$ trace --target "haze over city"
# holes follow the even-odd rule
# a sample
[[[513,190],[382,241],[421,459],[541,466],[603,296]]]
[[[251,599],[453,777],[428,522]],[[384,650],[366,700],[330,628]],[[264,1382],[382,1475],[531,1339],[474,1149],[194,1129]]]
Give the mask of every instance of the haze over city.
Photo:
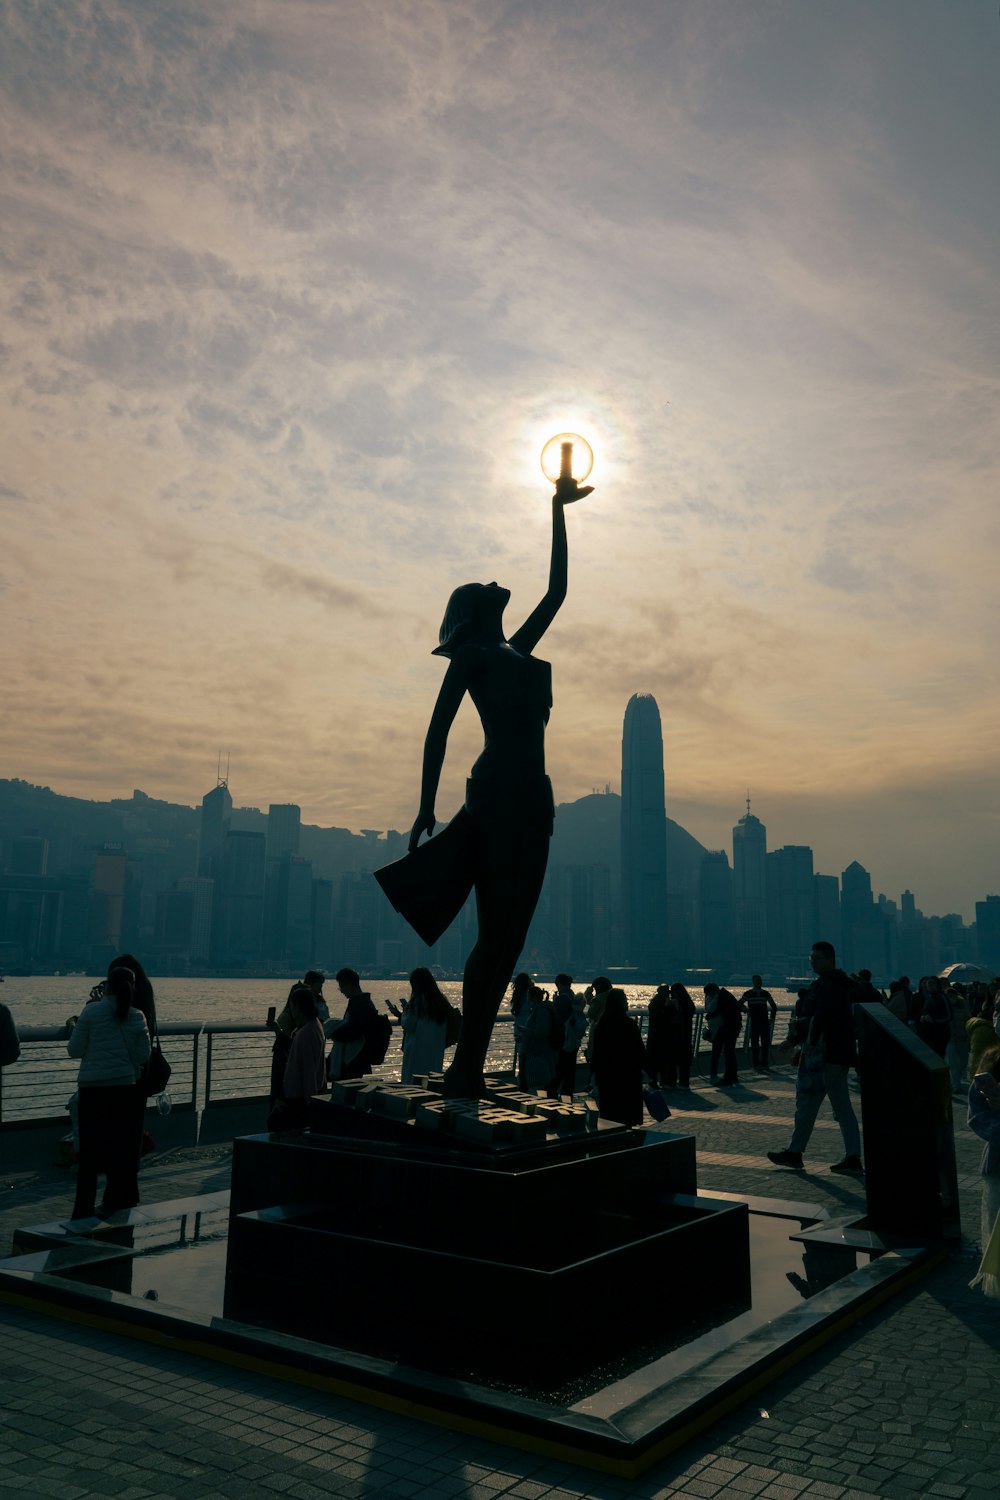
[[[568,427],[593,442],[595,494],[570,510],[570,594],[542,649],[555,671],[548,762],[559,803],[619,780],[622,708],[633,691],[655,694],[664,724],[667,812],[709,848],[726,847],[748,787],[773,844],[810,843],[824,871],[860,860],[890,895],[911,886],[926,911],[963,912],[997,884],[996,510],[1000,20],[993,0],[789,3],[461,3],[83,3],[0,6],[5,157],[0,606],[5,696],[0,773],[100,800],[132,791],[191,804],[214,783],[217,750],[230,753],[237,803],[296,802],[310,824],[406,829],[417,811],[421,745],[443,666],[430,655],[450,589],[471,578],[508,585],[513,630],[545,589],[549,489],[536,464],[543,439]],[[457,808],[480,730],[467,704],[453,733],[437,811]]]

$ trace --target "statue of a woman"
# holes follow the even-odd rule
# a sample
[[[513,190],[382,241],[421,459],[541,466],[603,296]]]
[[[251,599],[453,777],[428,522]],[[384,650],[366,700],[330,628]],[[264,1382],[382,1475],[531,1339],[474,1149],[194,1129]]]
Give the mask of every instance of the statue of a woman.
[[[475,889],[479,936],[464,968],[463,1024],[453,1061],[445,1076],[445,1093],[453,1098],[482,1096],[485,1059],[498,1009],[525,941],[545,874],[554,810],[551,784],[544,770],[544,733],[552,701],[550,665],[531,655],[565,599],[568,578],[565,506],[591,493],[593,486],[581,487],[572,478],[561,477],[553,497],[552,550],[548,591],[521,627],[507,641],[503,629],[503,613],[511,595],[496,583],[464,585],[451,594],[435,653],[450,659],[425,740],[420,808],[408,842],[412,854],[423,833],[432,833],[436,822],[435,802],[448,734],[466,691],[479,711],[486,743],[468,778],[462,820],[461,853],[468,885]]]

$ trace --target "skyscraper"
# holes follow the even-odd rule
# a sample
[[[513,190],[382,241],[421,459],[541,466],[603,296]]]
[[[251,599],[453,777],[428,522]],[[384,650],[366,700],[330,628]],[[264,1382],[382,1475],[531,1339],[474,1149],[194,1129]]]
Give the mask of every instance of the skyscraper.
[[[223,854],[221,887],[215,887],[220,919],[213,928],[213,938],[218,937],[218,959],[227,967],[241,967],[258,962],[261,954],[265,857],[265,838],[263,834],[230,829],[226,836]]]
[[[762,966],[768,951],[768,938],[766,914],[766,862],[767,846],[765,825],[750,811],[750,798],[748,794],[745,814],[732,829],[733,853],[733,871],[737,956],[740,967],[750,972]]]
[[[293,804],[270,804],[268,810],[266,844],[266,857],[268,861],[285,858],[299,853],[300,820],[300,806]]]
[[[621,876],[623,924],[627,961],[648,978],[663,979],[666,950],[667,875],[666,860],[666,824],[662,735],[660,715],[655,698],[648,694],[634,694],[628,703],[624,717],[622,751]]]
[[[197,871],[199,877],[212,882],[210,924],[211,935],[210,948],[213,960],[217,960],[224,943],[220,897],[223,872],[225,842],[231,826],[233,804],[226,777],[221,776],[221,764],[216,787],[202,798]]]
[[[697,900],[699,943],[698,962],[710,968],[730,970],[735,953],[735,938],[733,876],[725,851],[708,851],[702,858],[698,876]]]
[[[766,855],[767,920],[770,956],[778,958],[795,974],[803,975],[807,972],[810,949],[814,939],[815,893],[812,849],[808,846],[786,845]]]
[[[202,799],[198,855],[198,874],[204,878],[219,879],[226,836],[231,823],[233,804],[226,780],[220,778],[215,788]]]

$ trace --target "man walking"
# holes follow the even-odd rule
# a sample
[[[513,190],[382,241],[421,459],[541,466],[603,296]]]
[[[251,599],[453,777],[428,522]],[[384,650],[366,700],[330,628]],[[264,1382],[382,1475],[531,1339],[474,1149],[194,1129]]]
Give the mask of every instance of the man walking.
[[[796,1101],[793,1134],[787,1150],[766,1152],[773,1164],[802,1170],[802,1155],[810,1139],[822,1100],[827,1094],[843,1138],[844,1158],[829,1167],[835,1173],[863,1175],[859,1125],[850,1100],[848,1085],[849,1069],[857,1063],[850,979],[837,965],[834,946],[822,940],[813,944],[809,963],[817,976],[805,998],[805,1017],[799,1022],[801,1047],[796,1086]]]

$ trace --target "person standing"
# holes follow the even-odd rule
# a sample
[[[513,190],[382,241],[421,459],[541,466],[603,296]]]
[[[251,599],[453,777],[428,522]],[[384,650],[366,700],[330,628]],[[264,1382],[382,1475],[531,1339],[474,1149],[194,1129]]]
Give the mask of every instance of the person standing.
[[[552,1002],[555,1016],[562,1029],[562,1041],[557,1053],[553,1090],[557,1096],[572,1095],[575,1091],[579,1048],[587,1029],[583,999],[574,992],[572,976],[562,973],[555,977],[556,993]]]
[[[951,1010],[951,1031],[946,1056],[950,1069],[953,1093],[960,1093],[967,1070],[969,1050],[967,1027],[970,1017],[969,1004],[963,988],[959,985],[952,985],[948,997]]]
[[[873,985],[871,971],[866,968],[860,968],[857,974],[857,981],[854,987],[853,999],[854,1003],[873,1004],[885,1004],[885,998],[880,990]]]
[[[820,940],[813,945],[809,961],[816,977],[804,1000],[806,1014],[798,1024],[802,1044],[797,1075],[794,1126],[791,1140],[786,1150],[766,1152],[769,1160],[775,1165],[802,1170],[804,1149],[808,1145],[823,1098],[828,1096],[843,1137],[844,1158],[830,1166],[830,1171],[863,1176],[859,1125],[849,1096],[849,1069],[857,1063],[851,995],[852,981],[837,965],[834,945]]]
[[[590,1081],[593,1085],[592,1045],[597,1026],[603,1014],[607,996],[612,987],[610,979],[606,976],[596,976],[584,993],[585,1012],[588,1023],[588,1031],[584,1054],[590,1069]]]
[[[389,1009],[400,1018],[403,1037],[401,1072],[401,1083],[412,1084],[416,1074],[436,1073],[442,1071],[447,1041],[448,1023],[452,1007],[427,967],[418,967],[410,975],[410,997],[400,1008],[387,1001]]]
[[[968,1044],[968,1076],[972,1079],[980,1070],[980,1061],[987,1048],[996,1047],[1000,1042],[1000,1036],[995,1029],[992,1004],[987,1000],[982,1009],[967,1022],[966,1029]]]
[[[739,1002],[740,1008],[747,1020],[753,1067],[768,1072],[770,1040],[778,1008],[770,992],[762,988],[762,975],[756,974],[752,976],[752,988],[744,992]]]
[[[74,1026],[66,1046],[69,1056],[80,1060],[78,1080],[79,1163],[73,1219],[94,1217],[98,1175],[103,1172],[107,1180],[100,1210],[102,1217],[139,1204],[138,1180],[139,1146],[135,1128],[137,1086],[152,1049],[143,1013],[135,1007],[135,976],[129,968],[113,967],[103,985],[104,994],[86,1006]]]
[[[681,1020],[681,1028],[678,1034],[676,1061],[676,1076],[674,1072],[674,1059],[669,1056],[665,1075],[667,1085],[673,1087],[676,1081],[681,1089],[690,1088],[690,1071],[692,1056],[694,1020],[696,1009],[693,999],[685,985],[676,981],[670,987],[670,996],[677,1003]]]
[[[647,1011],[646,1052],[646,1070],[654,1089],[665,1083],[673,1031],[680,1019],[676,1002],[671,1001],[669,984],[660,984],[651,999]]]
[[[329,1018],[329,1008],[323,995],[323,989],[325,982],[325,976],[322,971],[311,969],[304,974],[302,984],[311,991],[316,1005],[317,1017],[322,1026]]]
[[[157,1015],[153,985],[137,957],[130,953],[123,953],[112,960],[108,967],[108,975],[114,968],[124,968],[134,975],[134,1006],[144,1016],[151,1045],[151,1057],[153,1045],[159,1046]],[[136,1151],[136,1163],[142,1158],[147,1107],[150,1095],[147,1061],[137,1081],[134,1096]]]
[[[519,1056],[520,1060],[519,1087],[526,1092],[541,1090],[549,1091],[552,1087],[556,1068],[556,1050],[553,1044],[553,1035],[556,1025],[554,1012],[546,992],[533,984],[520,1014],[522,1024]]]
[[[340,993],[348,1000],[343,1019],[327,1021],[324,1031],[334,1044],[330,1064],[330,1077],[343,1080],[359,1078],[372,1072],[373,1033],[379,1014],[369,993],[362,991],[359,976],[353,969],[341,968],[335,976]]]
[[[951,1008],[943,989],[942,983],[938,975],[928,975],[921,979],[919,988],[922,996],[922,1003],[917,1022],[917,1033],[940,1058],[945,1058],[951,1035]]]
[[[1000,1246],[996,1244],[1000,1217],[1000,1047],[991,1047],[984,1052],[969,1090],[968,1125],[984,1142],[980,1169],[983,1181],[981,1207],[981,1241],[982,1257],[979,1269],[970,1286],[979,1286],[988,1297],[1000,1298]]]
[[[643,1117],[642,1081],[645,1057],[642,1040],[637,1023],[628,1016],[627,996],[621,988],[612,988],[606,993],[603,1012],[591,1038],[591,1064],[596,1085],[601,1118],[632,1126],[641,1125]]]
[[[725,1064],[721,1087],[732,1087],[738,1084],[736,1046],[742,1022],[739,1003],[730,991],[711,982],[704,987],[705,1005],[705,1014],[709,1024],[712,1049],[710,1068],[710,1082],[717,1083],[720,1056]]]
[[[20,1043],[18,1033],[10,1009],[4,1004],[0,1002],[0,1067],[10,1066],[17,1061],[20,1055]]]
[[[646,1070],[653,1086],[676,1088],[679,1074],[681,1088],[689,1088],[692,1024],[695,1009],[694,1003],[685,987],[679,984],[669,985],[664,984],[659,986],[648,1007],[648,1029],[646,1043]]]
[[[308,1105],[310,1098],[326,1091],[324,1059],[325,1035],[318,1011],[316,996],[313,988],[303,983],[292,988],[288,1005],[295,1029],[292,1038],[283,1081],[283,1098],[272,1111],[268,1121],[268,1130],[302,1129],[308,1124]]]

